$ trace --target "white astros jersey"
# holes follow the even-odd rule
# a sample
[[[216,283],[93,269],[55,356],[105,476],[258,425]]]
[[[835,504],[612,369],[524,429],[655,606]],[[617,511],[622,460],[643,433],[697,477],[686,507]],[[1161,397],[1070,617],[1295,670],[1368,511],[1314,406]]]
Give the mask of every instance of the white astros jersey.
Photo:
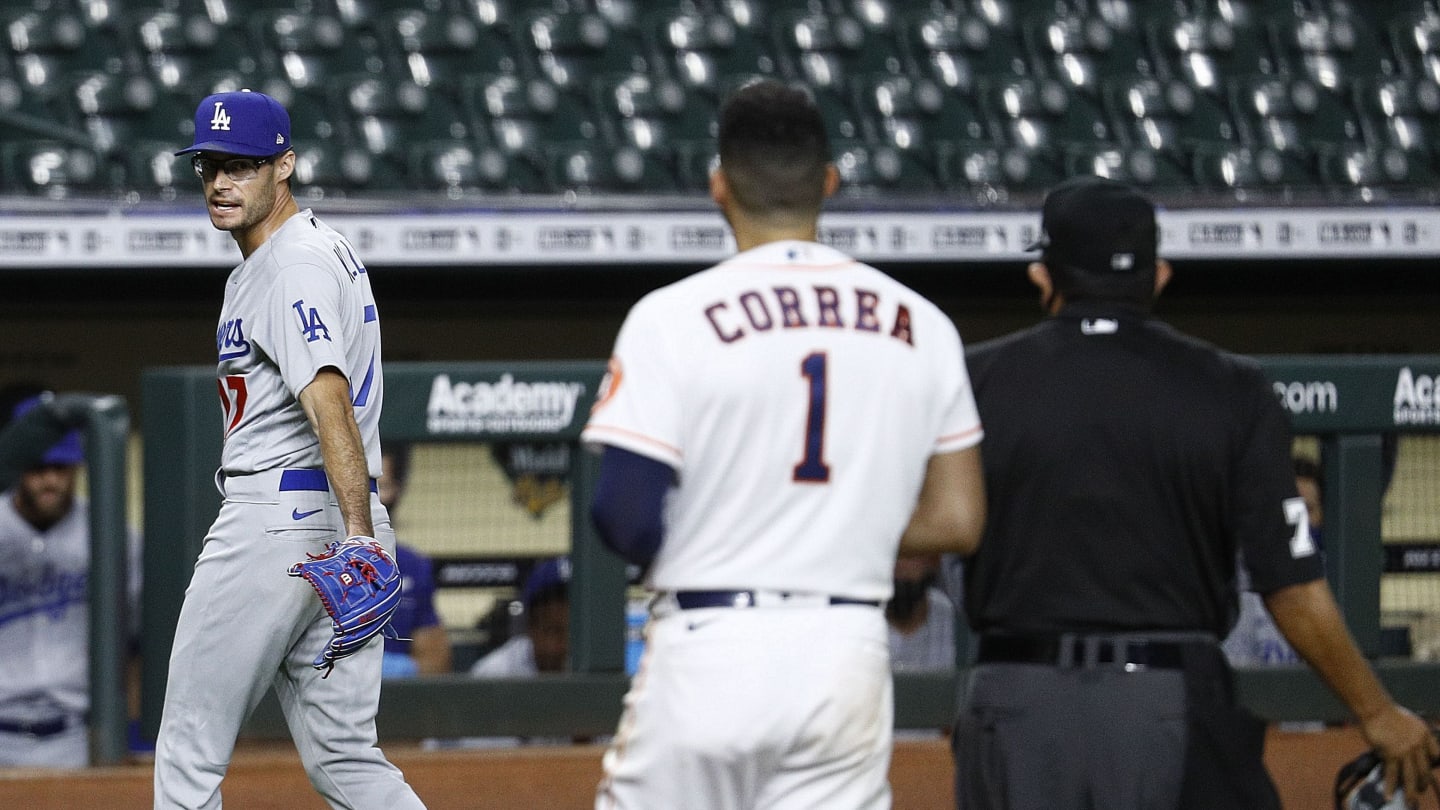
[[[226,286],[217,335],[219,392],[222,400],[225,436],[221,468],[231,476],[285,467],[323,468],[318,440],[297,398],[322,367],[332,366],[346,374],[371,477],[380,476],[379,422],[383,392],[378,315],[366,270],[345,238],[304,210],[291,217],[245,261],[232,271]]]
[[[912,514],[930,455],[975,446],[982,436],[958,334],[949,318],[928,300],[875,269],[817,243],[784,240],[747,251],[701,273],[650,293],[633,307],[619,333],[607,383],[582,436],[588,444],[613,445],[663,462],[677,470],[679,484],[666,502],[665,537],[646,583],[655,590],[775,589],[879,600],[889,598],[898,541]]]

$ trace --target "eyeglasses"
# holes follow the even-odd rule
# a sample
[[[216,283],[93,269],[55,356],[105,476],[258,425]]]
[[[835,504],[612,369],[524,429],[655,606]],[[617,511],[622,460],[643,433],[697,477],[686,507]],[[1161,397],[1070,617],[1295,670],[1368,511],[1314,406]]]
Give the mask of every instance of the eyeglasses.
[[[245,182],[255,179],[261,166],[274,160],[277,156],[261,158],[232,158],[221,160],[195,155],[191,161],[195,174],[203,180],[212,180],[221,169],[232,182]]]

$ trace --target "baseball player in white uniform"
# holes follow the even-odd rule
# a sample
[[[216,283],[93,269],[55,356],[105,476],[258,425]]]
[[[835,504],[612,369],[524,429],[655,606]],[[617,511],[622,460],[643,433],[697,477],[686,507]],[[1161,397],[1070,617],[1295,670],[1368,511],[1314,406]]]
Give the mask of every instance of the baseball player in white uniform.
[[[332,637],[331,621],[310,586],[286,573],[292,563],[323,552],[327,542],[348,537],[377,538],[393,555],[396,540],[374,486],[382,464],[378,430],[383,396],[379,321],[366,270],[345,238],[296,204],[288,185],[295,165],[288,115],[281,105],[264,94],[242,91],[207,96],[196,111],[194,144],[176,154],[192,154],[213,226],[234,236],[244,259],[228,277],[216,340],[225,437],[217,483],[225,498],[195,566],[176,629],[155,763],[155,808],[220,808],[220,787],[241,725],[269,687],[274,686],[311,783],[332,807],[381,810],[423,808],[401,773],[378,750],[375,723],[381,677],[382,644],[369,644],[325,676],[311,663]]]
[[[78,469],[84,460],[81,435],[75,430],[47,450],[10,490],[0,493],[0,558],[7,562],[0,574],[0,733],[0,766],[79,768],[89,764],[87,712],[90,706],[89,653],[89,605],[90,533],[88,503],[75,494]],[[129,533],[129,594],[134,605],[140,580],[138,535]],[[42,401],[35,395],[14,406],[14,417],[19,417]]]
[[[628,313],[583,439],[603,452],[592,513],[605,543],[646,570],[645,583],[654,593],[645,649],[597,790],[597,810],[656,808],[888,808],[892,722],[892,684],[882,603],[890,596],[896,553],[972,552],[980,535],[985,511],[978,448],[982,435],[957,331],[939,308],[889,277],[815,241],[820,203],[838,184],[820,114],[806,94],[771,81],[738,89],[720,110],[719,161],[710,189],[736,236],[738,256],[646,296]]]

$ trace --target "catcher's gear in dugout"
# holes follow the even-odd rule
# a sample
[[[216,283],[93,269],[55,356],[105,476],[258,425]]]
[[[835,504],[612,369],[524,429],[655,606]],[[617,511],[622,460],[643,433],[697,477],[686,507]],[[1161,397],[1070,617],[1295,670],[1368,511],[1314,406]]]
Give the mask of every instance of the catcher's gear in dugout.
[[[1371,749],[1343,765],[1337,773],[1334,793],[1336,810],[1407,810],[1409,805],[1403,788],[1396,789],[1393,795],[1387,797],[1385,792],[1383,760],[1375,750]],[[1440,739],[1440,729],[1431,729],[1433,733]],[[1440,766],[1440,762],[1433,762],[1432,766]]]
[[[387,626],[401,601],[401,575],[394,559],[373,537],[353,536],[343,541],[330,542],[325,552],[292,565],[287,573],[309,581],[332,620],[334,635],[314,661],[313,666],[329,675],[336,662],[357,652],[380,633],[394,634]]]

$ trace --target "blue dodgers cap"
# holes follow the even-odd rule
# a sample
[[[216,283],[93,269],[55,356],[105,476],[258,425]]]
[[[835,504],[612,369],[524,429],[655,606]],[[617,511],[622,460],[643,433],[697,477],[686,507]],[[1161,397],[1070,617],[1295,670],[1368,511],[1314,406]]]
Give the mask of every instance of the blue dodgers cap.
[[[522,591],[522,601],[528,610],[541,594],[556,588],[567,586],[571,578],[571,564],[567,555],[548,559],[536,566],[525,581]]]
[[[80,431],[74,430],[69,432],[58,442],[49,448],[34,466],[66,466],[82,464],[85,460]],[[21,401],[15,405],[12,416],[17,419],[39,405],[45,395],[38,395]]]
[[[242,90],[212,94],[203,99],[196,109],[194,143],[185,149],[175,152],[176,156],[202,151],[256,157],[269,157],[291,148],[291,128],[288,113],[278,101],[263,93]]]

